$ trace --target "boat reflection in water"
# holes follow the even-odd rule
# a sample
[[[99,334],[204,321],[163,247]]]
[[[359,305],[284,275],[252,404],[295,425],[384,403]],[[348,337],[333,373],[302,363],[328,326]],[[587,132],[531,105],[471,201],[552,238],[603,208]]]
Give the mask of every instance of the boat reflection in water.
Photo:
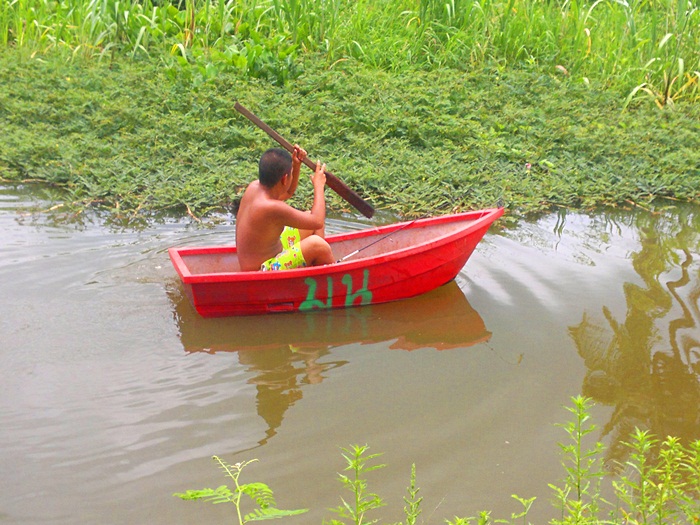
[[[349,344],[385,344],[389,349],[412,350],[423,349],[444,350],[468,347],[488,340],[491,336],[479,314],[472,307],[455,280],[426,294],[398,302],[344,309],[257,316],[214,318],[202,318],[194,309],[185,295],[179,282],[174,281],[167,288],[184,350],[189,353],[200,352],[237,352],[239,361],[251,375],[248,382],[257,386],[257,412],[267,423],[268,429],[261,445],[275,435],[287,409],[302,397],[302,385],[321,383],[332,369],[345,365],[347,361],[329,359],[332,348]]]
[[[371,305],[349,309],[291,313],[277,316],[264,315],[243,317],[205,318],[198,315],[187,299],[179,285],[172,285],[168,293],[174,306],[174,316],[180,331],[181,341],[186,352],[202,352],[243,351],[285,348],[297,351],[304,349],[322,349],[347,344],[370,344],[388,341],[391,349],[412,350],[422,348],[441,350],[464,347],[488,340],[490,336],[481,317],[471,306],[456,282],[452,281],[429,293],[395,303]]]

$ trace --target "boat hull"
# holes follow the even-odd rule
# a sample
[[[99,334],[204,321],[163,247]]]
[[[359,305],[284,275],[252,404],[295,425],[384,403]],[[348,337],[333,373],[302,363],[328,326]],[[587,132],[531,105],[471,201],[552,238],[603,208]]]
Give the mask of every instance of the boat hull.
[[[504,211],[499,208],[400,223],[378,228],[329,236],[328,240],[336,256],[341,258],[360,248],[367,248],[342,262],[331,265],[276,272],[238,272],[236,247],[171,248],[168,253],[182,281],[186,294],[199,314],[205,317],[215,317],[329,309],[381,303],[408,298],[427,292],[452,280],[463,267],[490,226]]]

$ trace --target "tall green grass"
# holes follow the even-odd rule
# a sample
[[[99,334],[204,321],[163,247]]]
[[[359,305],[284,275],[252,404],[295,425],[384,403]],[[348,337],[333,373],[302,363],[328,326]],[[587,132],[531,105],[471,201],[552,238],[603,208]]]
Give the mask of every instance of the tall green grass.
[[[161,57],[169,63],[194,64],[205,78],[228,69],[250,76],[265,77],[280,83],[294,77],[304,56],[322,57],[329,67],[342,60],[355,60],[390,71],[405,71],[411,68],[450,68],[466,70],[495,62],[503,66],[527,64],[558,73],[575,80],[611,88],[627,96],[626,105],[641,96],[649,96],[662,106],[681,99],[700,100],[700,10],[697,0],[239,0],[64,0],[6,0],[0,4],[0,44],[27,47],[37,54],[60,48],[72,54],[103,56],[108,52]]]

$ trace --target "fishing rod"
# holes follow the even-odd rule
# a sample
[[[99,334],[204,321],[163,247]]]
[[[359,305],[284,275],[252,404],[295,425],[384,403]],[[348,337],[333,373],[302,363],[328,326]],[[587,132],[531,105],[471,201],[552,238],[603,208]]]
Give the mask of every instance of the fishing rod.
[[[404,224],[400,227],[392,231],[378,239],[352,252],[337,260],[336,263],[340,263],[353,256],[381,241],[398,232],[415,223],[415,219],[411,221]]]

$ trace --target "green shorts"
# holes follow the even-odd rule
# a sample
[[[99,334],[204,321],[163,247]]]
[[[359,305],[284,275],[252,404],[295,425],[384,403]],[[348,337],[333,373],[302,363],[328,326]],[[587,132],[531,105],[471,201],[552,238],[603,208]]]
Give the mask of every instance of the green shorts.
[[[281,242],[283,247],[283,251],[262,263],[260,271],[275,271],[299,268],[307,266],[300,248],[300,243],[301,239],[299,230],[295,228],[285,227],[280,237]]]

